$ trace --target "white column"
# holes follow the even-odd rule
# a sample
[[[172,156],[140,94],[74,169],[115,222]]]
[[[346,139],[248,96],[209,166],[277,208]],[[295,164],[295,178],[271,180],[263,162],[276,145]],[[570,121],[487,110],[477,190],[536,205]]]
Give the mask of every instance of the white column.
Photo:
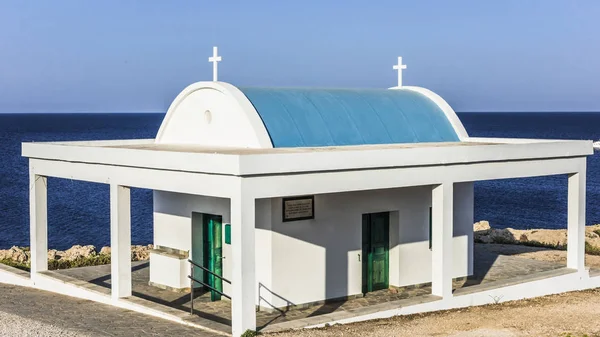
[[[31,263],[31,277],[35,279],[36,273],[48,270],[48,262],[47,255],[48,247],[47,224],[47,177],[36,175],[30,166],[30,180],[29,184],[30,202],[30,241]]]
[[[117,299],[123,297],[132,296],[131,264],[131,223],[130,188],[114,184],[110,184],[110,201],[111,223],[110,227],[111,235],[111,284],[112,298]]]
[[[452,255],[453,249],[452,245],[453,235],[453,183],[444,183],[433,187],[432,192],[432,295],[439,296],[445,298],[452,296],[452,268],[453,264]]]
[[[232,336],[238,337],[247,330],[256,330],[256,309],[255,305],[256,293],[255,256],[255,200],[240,193],[239,195],[231,199],[231,221],[232,259],[231,263],[232,267],[232,301]]]
[[[585,270],[585,221],[586,199],[586,176],[585,161],[583,162],[584,167],[582,171],[569,175],[568,180],[568,212],[567,253],[567,267],[581,271]]]

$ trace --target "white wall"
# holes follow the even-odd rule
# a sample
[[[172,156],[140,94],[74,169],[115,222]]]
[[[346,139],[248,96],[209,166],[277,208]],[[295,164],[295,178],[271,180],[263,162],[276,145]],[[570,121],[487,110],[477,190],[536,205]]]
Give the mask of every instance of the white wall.
[[[299,304],[362,293],[362,265],[358,256],[362,251],[362,214],[388,211],[392,212],[390,218],[390,285],[400,286],[431,282],[431,252],[429,248],[429,208],[431,204],[431,186],[333,194],[315,195],[315,219],[283,223],[281,217],[281,198],[272,199],[272,292],[294,304]],[[461,277],[471,273],[472,245],[473,192],[471,183],[455,185],[454,276]],[[286,301],[273,296],[273,304],[278,307],[286,306]]]
[[[166,247],[190,252],[192,257],[192,212],[221,215],[224,223],[230,223],[230,199],[183,194],[160,191],[154,191],[154,245]],[[163,274],[189,275],[189,266],[186,261],[183,268],[178,259],[165,257],[161,257],[160,268],[168,268],[166,272],[152,272],[153,265],[151,260],[150,268],[151,282],[167,285],[166,282],[184,284],[189,285],[189,281],[185,279],[177,281],[169,277],[162,277]],[[230,245],[223,244],[223,277],[230,279],[231,275],[230,260]],[[224,292],[228,294],[230,289],[228,284],[224,283]]]
[[[265,308],[278,307],[358,294],[362,292],[362,265],[358,255],[362,253],[362,214],[390,211],[390,285],[401,286],[431,282],[431,252],[429,248],[429,208],[431,204],[431,186],[409,188],[315,195],[315,219],[282,223],[282,198],[256,200],[256,250],[257,304]],[[229,223],[230,203],[227,199],[154,191],[155,244],[182,250],[191,250],[191,213],[196,212],[223,215],[223,223]],[[472,235],[473,213],[473,183],[455,184],[454,217],[454,277],[461,277],[472,273],[473,250]],[[231,279],[231,245],[223,244],[223,277]],[[230,287],[224,283],[224,291],[229,295]],[[174,262],[172,268],[180,268]]]
[[[431,188],[416,188],[412,199],[404,200],[407,209],[399,219],[398,238],[390,238],[392,242],[396,239],[398,244],[390,252],[390,272],[392,272],[392,256],[397,259],[399,268],[390,278],[390,285],[403,286],[431,282],[432,262],[431,250],[429,248],[429,207],[431,207]],[[461,277],[472,274],[473,270],[473,183],[468,183],[454,184],[454,221],[453,260],[454,270],[453,277]],[[389,225],[393,228],[393,222]]]
[[[223,216],[223,232],[226,223],[230,223],[230,203],[229,199],[218,198],[158,191],[154,191],[154,244],[157,245],[191,252],[192,244],[191,232],[192,220],[191,216],[193,212],[218,215]],[[256,200],[256,268],[257,282],[260,286],[257,295],[257,303],[269,308],[272,296],[270,291],[271,285],[271,249],[263,249],[271,246],[271,199]],[[157,268],[170,271],[168,273],[162,272],[152,272],[153,267],[153,260],[150,261],[151,277],[150,281],[161,284],[179,282],[187,287],[189,283],[187,276],[189,272],[189,266],[186,261],[184,268],[176,260],[161,256],[154,260],[161,262],[154,265]],[[231,245],[223,243],[223,277],[231,281]],[[229,283],[223,282],[223,292],[229,295],[231,291]],[[223,233],[223,241],[226,233]],[[181,279],[177,281],[173,277]],[[171,276],[161,276],[167,274]]]

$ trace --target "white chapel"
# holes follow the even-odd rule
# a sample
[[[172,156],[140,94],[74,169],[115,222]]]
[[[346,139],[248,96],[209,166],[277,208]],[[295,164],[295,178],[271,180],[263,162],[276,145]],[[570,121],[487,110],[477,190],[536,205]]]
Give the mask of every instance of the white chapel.
[[[190,281],[189,275],[209,287],[214,301],[231,301],[233,336],[256,329],[256,310],[272,310],[358,296],[382,289],[430,283],[435,300],[408,308],[380,309],[364,319],[489,303],[490,292],[453,296],[452,279],[473,274],[473,182],[485,180],[563,174],[568,175],[568,266],[571,272],[559,280],[546,279],[530,285],[502,288],[503,301],[589,287],[600,281],[590,277],[584,265],[586,157],[593,153],[591,142],[570,140],[497,139],[470,137],[453,108],[441,97],[428,89],[402,85],[402,71],[407,68],[398,58],[398,85],[388,89],[345,89],[240,87],[217,80],[217,62],[222,61],[215,48],[212,58],[214,81],[193,83],[181,91],[170,106],[155,139],[40,143],[23,143],[23,155],[29,159],[31,183],[31,278],[36,287],[52,290],[54,282],[42,273],[47,269],[46,177],[58,177],[110,184],[111,197],[112,295],[109,302],[117,305],[132,295],[131,260],[130,188],[154,189],[154,247],[150,260],[150,285],[181,292],[204,285]]]

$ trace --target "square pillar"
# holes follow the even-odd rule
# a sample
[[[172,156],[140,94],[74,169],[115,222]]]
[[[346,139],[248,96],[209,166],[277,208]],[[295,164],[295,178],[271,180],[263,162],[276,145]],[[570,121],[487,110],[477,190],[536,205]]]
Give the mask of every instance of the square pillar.
[[[452,296],[453,257],[452,259],[453,247],[453,183],[445,183],[434,186],[432,190],[432,295],[439,296],[443,298],[447,298]]]
[[[585,270],[585,221],[586,199],[586,179],[585,160],[584,163],[584,169],[577,173],[568,175],[568,213],[567,236],[567,268],[575,269],[579,271]]]
[[[110,206],[111,220],[110,224],[111,242],[111,291],[113,299],[131,296],[132,292],[131,261],[131,217],[130,188],[114,184],[110,184]]]
[[[31,268],[31,277],[35,278],[36,274],[48,270],[48,259],[47,255],[48,249],[47,220],[47,177],[36,175],[30,166],[30,180],[29,184],[30,200],[30,236]]]
[[[232,269],[231,299],[232,311],[232,335],[235,337],[242,335],[246,330],[256,330],[256,308],[255,304],[256,294],[255,253],[255,199],[243,195],[243,193],[231,199],[231,246],[232,259],[231,263]]]

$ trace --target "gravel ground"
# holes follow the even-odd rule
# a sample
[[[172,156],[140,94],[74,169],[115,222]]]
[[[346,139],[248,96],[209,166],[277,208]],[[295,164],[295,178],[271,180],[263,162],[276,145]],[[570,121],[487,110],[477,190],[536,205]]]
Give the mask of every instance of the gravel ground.
[[[75,332],[67,330],[48,324],[11,314],[0,311],[0,336],[5,337],[80,337],[84,337],[85,335],[79,332]]]
[[[412,315],[345,325],[338,325],[321,329],[310,329],[272,334],[273,337],[311,337],[354,336],[377,337],[416,336],[439,337],[443,336],[460,337],[488,337],[547,336],[566,337],[600,336],[600,289],[567,293],[520,301],[434,313]]]

